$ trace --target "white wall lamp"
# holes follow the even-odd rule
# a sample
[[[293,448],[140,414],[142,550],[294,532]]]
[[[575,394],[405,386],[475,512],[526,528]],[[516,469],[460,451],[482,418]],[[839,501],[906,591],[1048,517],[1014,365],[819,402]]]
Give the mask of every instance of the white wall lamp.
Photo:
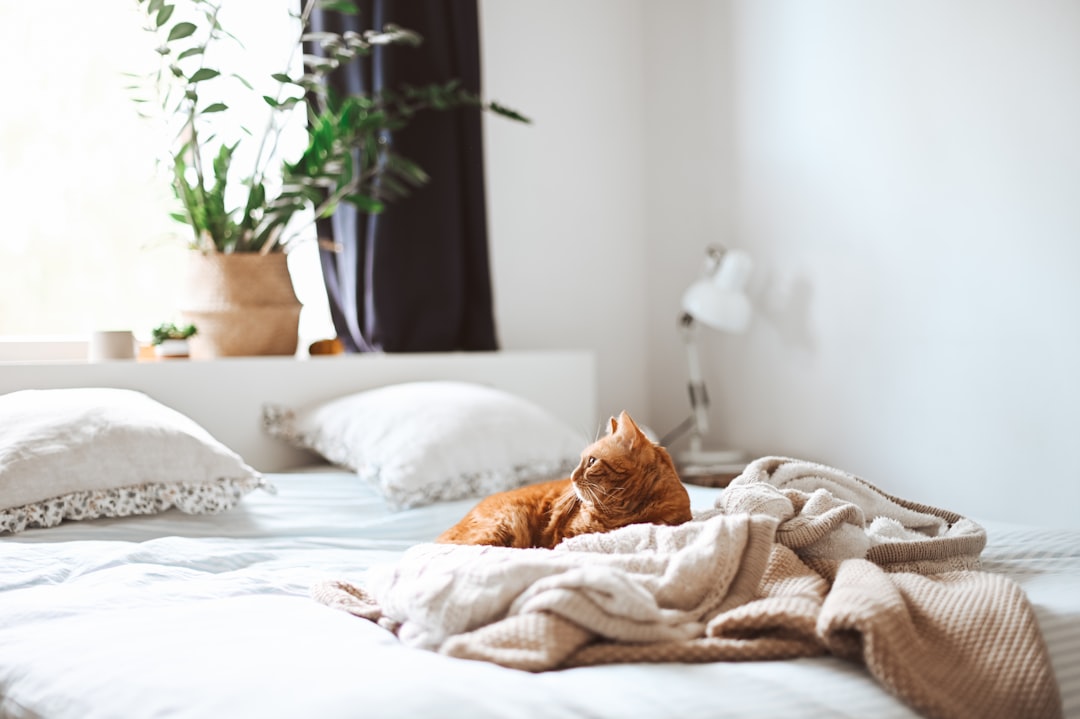
[[[734,469],[746,461],[746,454],[739,450],[703,450],[703,439],[709,428],[709,399],[702,372],[697,336],[698,325],[702,324],[719,331],[735,334],[743,333],[749,325],[752,311],[745,289],[754,263],[745,251],[710,245],[706,248],[704,276],[689,286],[682,298],[682,312],[678,321],[685,348],[688,367],[688,386],[691,416],[661,440],[665,447],[686,433],[691,433],[687,450],[675,453],[675,460],[684,473],[699,471],[722,471],[728,466]]]

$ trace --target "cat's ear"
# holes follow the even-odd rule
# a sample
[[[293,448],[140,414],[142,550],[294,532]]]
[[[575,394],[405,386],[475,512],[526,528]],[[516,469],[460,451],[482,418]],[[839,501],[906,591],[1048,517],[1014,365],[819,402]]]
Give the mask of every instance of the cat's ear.
[[[619,426],[625,431],[632,431],[636,433],[641,432],[628,413],[624,410],[620,414],[618,421]],[[615,421],[613,417],[613,424]]]
[[[629,442],[631,448],[639,441],[649,441],[646,435],[640,429],[626,411],[622,411],[619,417],[617,424],[619,431]],[[616,426],[616,420],[612,419],[613,427]]]
[[[619,427],[618,420],[614,417],[610,417],[610,423],[608,433],[609,435],[614,434],[618,431]]]

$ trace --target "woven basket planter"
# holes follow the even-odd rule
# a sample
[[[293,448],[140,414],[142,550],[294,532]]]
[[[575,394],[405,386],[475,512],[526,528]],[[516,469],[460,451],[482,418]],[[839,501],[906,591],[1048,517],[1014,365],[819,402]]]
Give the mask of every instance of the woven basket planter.
[[[260,254],[254,253],[221,254],[192,252],[190,257],[181,311],[182,320],[196,325],[197,334],[189,339],[191,359],[206,359],[218,357],[262,355],[290,355],[295,353],[298,345],[298,328],[301,305],[296,297],[283,253]]]

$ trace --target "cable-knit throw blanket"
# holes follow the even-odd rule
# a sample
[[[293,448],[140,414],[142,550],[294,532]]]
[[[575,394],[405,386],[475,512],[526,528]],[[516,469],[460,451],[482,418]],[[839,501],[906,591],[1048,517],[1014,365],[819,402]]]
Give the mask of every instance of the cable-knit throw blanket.
[[[987,540],[983,528],[957,514],[891,497],[853,475],[826,466],[782,458],[760,458],[718,496],[716,507],[679,526],[632,525],[609,533],[573,537],[552,550],[429,544],[412,547],[396,565],[372,567],[363,588],[342,581],[315,586],[314,598],[392,629],[404,644],[531,671],[613,662],[691,662],[774,659],[830,654],[862,662],[883,687],[928,717],[1060,717],[1061,701],[1044,642],[1030,605],[1020,587],[1005,577],[978,571],[978,558]]]

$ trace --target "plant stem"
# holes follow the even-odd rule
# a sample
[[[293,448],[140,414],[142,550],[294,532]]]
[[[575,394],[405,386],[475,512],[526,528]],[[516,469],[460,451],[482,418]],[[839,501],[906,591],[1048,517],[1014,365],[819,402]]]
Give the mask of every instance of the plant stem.
[[[193,91],[196,97],[195,99],[191,99],[188,116],[188,125],[190,129],[190,143],[192,158],[198,181],[198,189],[205,209],[208,205],[205,183],[205,178],[196,122],[197,111],[197,91]],[[202,46],[203,51],[200,55],[199,71],[205,67],[206,57],[206,51],[214,34],[214,30],[217,25],[217,17],[220,10],[220,5],[214,5],[207,37]],[[201,249],[203,239],[199,235],[198,230],[192,222],[195,231],[197,248]],[[213,237],[211,237],[211,241],[219,251],[224,248],[217,248]],[[185,183],[186,179],[180,178]]]
[[[256,155],[251,181],[252,187],[264,180],[266,171],[263,160],[267,139],[271,134],[274,136],[273,143],[267,156],[267,161],[276,154],[283,128],[279,127],[275,129],[276,108],[272,108],[266,127],[262,135]],[[284,70],[287,75],[294,62],[297,54],[302,48],[303,36],[307,28],[311,13],[315,6],[317,0],[306,0],[301,12],[299,35],[294,45]],[[266,254],[270,252],[280,235],[280,232],[270,235],[259,250],[260,254]],[[280,82],[275,100],[280,103],[285,84]],[[249,232],[255,232],[253,227]]]

